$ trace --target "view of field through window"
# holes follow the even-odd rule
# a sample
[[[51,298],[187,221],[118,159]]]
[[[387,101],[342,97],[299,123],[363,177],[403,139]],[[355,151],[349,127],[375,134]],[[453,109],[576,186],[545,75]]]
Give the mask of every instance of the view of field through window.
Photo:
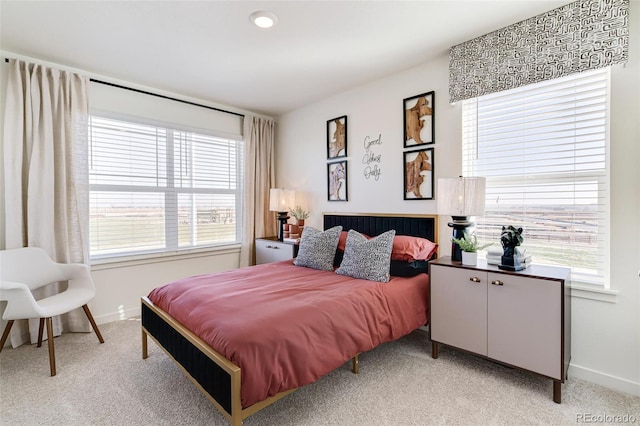
[[[597,274],[598,254],[597,248],[599,243],[597,230],[598,212],[595,206],[586,207],[581,211],[574,211],[560,207],[552,208],[541,206],[530,208],[525,215],[515,207],[510,210],[508,205],[502,210],[486,211],[484,216],[478,218],[477,236],[483,242],[494,242],[493,247],[500,247],[500,233],[503,225],[511,225],[525,229],[523,234],[525,241],[523,245],[528,253],[539,264],[563,266],[571,265],[575,272],[590,275]]]
[[[477,236],[483,242],[492,242],[500,248],[501,227],[511,225],[524,228],[524,247],[535,263],[571,267],[575,277],[582,281],[602,284],[604,280],[607,248],[608,188],[607,160],[608,70],[596,70],[538,83],[469,100],[463,103],[463,172],[465,176],[484,176],[487,182],[485,215],[477,218]]]
[[[163,251],[237,242],[239,238],[238,213],[241,192],[240,183],[241,142],[178,130],[93,116],[90,125],[90,231],[91,253],[93,257]]]

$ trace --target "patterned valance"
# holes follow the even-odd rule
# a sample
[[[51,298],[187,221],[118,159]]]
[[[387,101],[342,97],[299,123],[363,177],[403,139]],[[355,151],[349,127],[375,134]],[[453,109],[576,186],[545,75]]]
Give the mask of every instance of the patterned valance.
[[[450,103],[592,69],[628,62],[628,30],[629,0],[580,0],[450,48],[449,77]]]

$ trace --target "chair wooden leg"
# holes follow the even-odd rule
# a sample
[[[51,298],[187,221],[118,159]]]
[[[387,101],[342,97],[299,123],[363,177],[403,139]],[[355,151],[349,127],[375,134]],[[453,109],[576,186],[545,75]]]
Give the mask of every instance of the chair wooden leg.
[[[9,320],[6,325],[5,329],[0,340],[0,352],[1,352],[4,346],[9,335],[11,329],[14,322],[14,320]]]
[[[56,374],[55,356],[54,347],[54,339],[53,332],[52,317],[46,318],[47,334],[49,353],[50,366],[51,376],[55,376]]]
[[[38,336],[37,347],[41,347],[42,343],[43,333],[44,324],[45,320],[44,318],[40,318],[39,321],[39,329]]]
[[[96,334],[100,342],[100,343],[104,343],[104,340],[101,334],[87,305],[86,304],[82,306],[82,307]]]

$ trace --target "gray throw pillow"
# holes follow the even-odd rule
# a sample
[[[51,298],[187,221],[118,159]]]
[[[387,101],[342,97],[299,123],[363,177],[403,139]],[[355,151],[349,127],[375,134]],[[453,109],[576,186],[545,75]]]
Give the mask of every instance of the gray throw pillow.
[[[324,231],[320,231],[312,227],[305,226],[301,238],[298,254],[293,265],[306,267],[321,270],[333,270],[333,263],[342,227],[337,226]]]
[[[336,273],[349,276],[355,278],[364,279],[381,282],[388,282],[390,278],[390,262],[393,245],[393,239],[395,235],[395,230],[388,231],[376,237],[369,239],[354,230],[350,230],[347,237],[346,247],[341,265],[336,271]]]

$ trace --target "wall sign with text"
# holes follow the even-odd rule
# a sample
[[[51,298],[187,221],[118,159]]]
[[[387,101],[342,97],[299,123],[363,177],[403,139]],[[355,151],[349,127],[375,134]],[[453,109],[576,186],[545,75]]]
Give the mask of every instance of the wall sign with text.
[[[373,179],[377,182],[382,174],[382,155],[376,149],[382,145],[382,135],[379,133],[377,137],[365,136],[363,143],[364,144],[365,152],[362,159],[363,169],[363,174],[367,180]]]

